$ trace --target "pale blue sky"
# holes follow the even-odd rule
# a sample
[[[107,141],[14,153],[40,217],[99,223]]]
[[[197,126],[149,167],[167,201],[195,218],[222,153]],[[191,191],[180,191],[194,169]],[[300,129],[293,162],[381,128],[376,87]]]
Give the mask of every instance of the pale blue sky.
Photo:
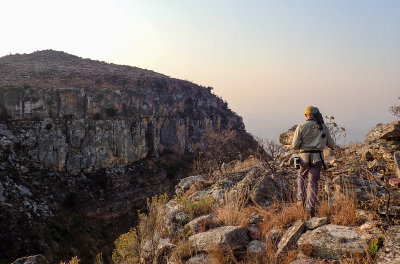
[[[303,109],[308,105],[317,105],[323,113],[336,116],[338,122],[347,128],[350,139],[363,140],[365,133],[379,122],[388,122],[395,119],[387,110],[390,105],[399,104],[400,86],[400,1],[373,1],[369,0],[325,1],[321,0],[285,1],[204,1],[172,0],[168,1],[136,0],[114,1],[71,0],[67,1],[46,0],[26,1],[19,0],[9,1],[0,0],[0,57],[12,53],[29,53],[37,50],[50,49],[61,50],[78,56],[150,69],[174,77],[189,80],[202,85],[214,87],[214,92],[227,101],[232,109],[243,117],[247,130],[253,134],[276,139],[280,132],[303,120]]]

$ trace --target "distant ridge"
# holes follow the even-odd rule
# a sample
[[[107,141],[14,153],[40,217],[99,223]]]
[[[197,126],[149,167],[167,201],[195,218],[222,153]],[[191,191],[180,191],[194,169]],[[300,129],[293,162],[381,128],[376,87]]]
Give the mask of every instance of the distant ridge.
[[[11,85],[19,85],[28,84],[33,86],[40,85],[41,88],[52,88],[56,85],[61,86],[66,85],[80,87],[83,85],[86,87],[111,88],[109,83],[129,85],[129,83],[138,79],[153,78],[168,78],[168,76],[152,71],[130,66],[126,66],[83,58],[60,51],[51,50],[35,51],[30,54],[22,54],[8,55],[0,58],[0,86]]]

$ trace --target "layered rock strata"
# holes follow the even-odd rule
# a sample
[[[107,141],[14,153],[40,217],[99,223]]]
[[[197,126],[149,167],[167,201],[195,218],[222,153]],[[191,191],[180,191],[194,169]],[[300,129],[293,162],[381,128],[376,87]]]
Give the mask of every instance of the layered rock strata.
[[[80,58],[64,53],[49,50],[25,55],[10,55],[0,59],[0,119],[16,137],[16,144],[20,153],[51,168],[72,173],[91,172],[98,169],[126,165],[148,156],[156,157],[160,154],[166,152],[181,154],[192,151],[194,145],[199,144],[207,130],[218,131],[225,129],[244,130],[241,118],[228,109],[225,102],[211,93],[210,89],[145,70],[132,67],[109,64]]]

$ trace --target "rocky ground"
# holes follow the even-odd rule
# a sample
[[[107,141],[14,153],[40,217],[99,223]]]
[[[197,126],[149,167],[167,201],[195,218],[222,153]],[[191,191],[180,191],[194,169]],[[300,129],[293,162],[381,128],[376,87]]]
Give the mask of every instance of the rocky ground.
[[[400,201],[399,180],[400,121],[390,124],[381,124],[367,134],[366,142],[335,151],[325,151],[326,162],[328,167],[320,181],[319,204],[316,216],[311,219],[293,199],[296,171],[291,164],[290,151],[286,151],[280,158],[274,161],[278,169],[272,174],[269,166],[271,161],[260,160],[254,157],[241,162],[236,161],[223,165],[211,175],[197,175],[182,179],[176,187],[176,196],[164,205],[158,201],[157,208],[142,219],[149,224],[151,219],[156,219],[153,225],[141,225],[117,240],[113,258],[115,263],[288,263],[296,264],[317,263],[400,263]],[[281,137],[282,143],[289,142],[293,129]]]

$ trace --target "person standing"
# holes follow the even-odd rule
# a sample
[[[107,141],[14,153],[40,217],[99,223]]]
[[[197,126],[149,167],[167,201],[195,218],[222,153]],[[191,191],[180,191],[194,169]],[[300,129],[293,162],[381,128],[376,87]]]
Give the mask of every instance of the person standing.
[[[323,165],[325,167],[323,156],[323,149],[327,146],[333,149],[335,145],[334,141],[329,132],[328,128],[324,123],[323,118],[317,107],[311,106],[307,106],[304,113],[306,121],[297,126],[293,138],[292,147],[294,151],[299,151],[300,163],[300,167],[297,179],[297,190],[296,197],[298,201],[302,203],[311,216],[314,216],[318,191],[318,181],[320,177],[320,173]]]

